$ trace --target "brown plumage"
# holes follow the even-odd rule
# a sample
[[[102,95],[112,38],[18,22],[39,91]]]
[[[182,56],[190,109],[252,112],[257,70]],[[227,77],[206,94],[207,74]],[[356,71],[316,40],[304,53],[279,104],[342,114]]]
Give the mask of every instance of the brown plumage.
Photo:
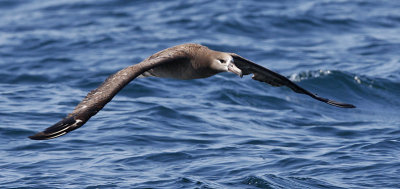
[[[65,118],[43,131],[29,137],[36,140],[42,140],[54,138],[61,136],[80,127],[105,106],[121,89],[138,76],[145,77],[151,76],[167,78],[183,79],[185,80],[203,78],[209,77],[221,72],[233,72],[241,77],[244,75],[253,74],[253,79],[270,84],[273,86],[286,86],[298,93],[306,94],[313,98],[331,105],[343,108],[355,108],[354,105],[342,103],[319,97],[302,88],[285,77],[268,69],[254,63],[236,54],[216,51],[210,49],[204,46],[196,44],[183,44],[166,49],[154,54],[138,64],[133,65],[121,70],[110,76],[96,89],[90,92],[75,108],[72,113],[68,114]]]

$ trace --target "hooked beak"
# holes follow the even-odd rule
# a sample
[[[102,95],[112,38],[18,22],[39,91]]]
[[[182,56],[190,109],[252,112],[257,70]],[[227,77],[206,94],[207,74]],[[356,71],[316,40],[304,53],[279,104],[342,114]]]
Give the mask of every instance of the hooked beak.
[[[233,62],[233,61],[229,63],[228,66],[228,71],[233,73],[236,74],[242,78],[243,76],[242,70],[239,69]]]

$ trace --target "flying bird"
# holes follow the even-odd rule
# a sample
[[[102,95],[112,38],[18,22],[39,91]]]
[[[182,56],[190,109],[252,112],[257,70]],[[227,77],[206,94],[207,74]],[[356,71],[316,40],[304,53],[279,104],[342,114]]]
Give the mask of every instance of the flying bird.
[[[197,44],[184,44],[171,47],[156,53],[139,63],[125,68],[110,76],[97,88],[88,93],[86,97],[77,105],[73,111],[60,121],[49,127],[43,131],[28,137],[35,140],[43,140],[55,138],[66,134],[82,126],[93,116],[98,112],[125,86],[134,79],[138,77],[147,77],[151,76],[155,77],[181,79],[184,80],[206,78],[222,72],[231,72],[241,77],[245,75],[253,74],[252,79],[267,83],[273,86],[287,86],[295,92],[307,95],[315,99],[331,105],[343,108],[355,108],[354,105],[339,102],[320,97],[304,89],[283,76],[242,57],[234,53],[222,52],[212,50],[205,46]]]

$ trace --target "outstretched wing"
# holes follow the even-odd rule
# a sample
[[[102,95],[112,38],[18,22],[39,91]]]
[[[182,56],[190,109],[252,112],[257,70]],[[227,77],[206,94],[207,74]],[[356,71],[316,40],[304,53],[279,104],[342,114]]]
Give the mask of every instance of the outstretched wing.
[[[315,99],[326,103],[335,106],[343,108],[355,108],[355,106],[351,104],[343,103],[335,101],[320,97],[304,89],[291,81],[287,78],[279,74],[261,66],[238,55],[233,53],[230,53],[234,60],[234,64],[240,69],[242,70],[243,75],[253,74],[252,79],[267,83],[273,86],[286,86],[288,87],[297,93],[305,94]]]
[[[75,108],[72,113],[68,114],[65,118],[41,132],[40,132],[28,137],[35,140],[43,140],[55,138],[67,134],[67,133],[80,127],[85,124],[88,120],[104,107],[119,91],[131,81],[143,73],[155,67],[173,62],[184,61],[188,58],[182,51],[176,51],[172,50],[159,52],[138,64],[130,66],[110,76],[96,89],[90,92]]]

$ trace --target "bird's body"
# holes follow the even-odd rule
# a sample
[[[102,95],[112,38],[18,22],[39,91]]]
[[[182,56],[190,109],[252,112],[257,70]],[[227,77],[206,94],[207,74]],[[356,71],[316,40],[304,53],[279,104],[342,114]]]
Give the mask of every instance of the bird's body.
[[[143,76],[152,76],[164,78],[169,78],[186,80],[204,78],[209,77],[220,72],[208,69],[210,61],[208,60],[211,53],[219,53],[211,50],[204,46],[196,44],[183,44],[166,49],[159,52],[151,56],[145,60],[143,62],[164,57],[172,57],[181,56],[185,57],[175,61],[167,64],[163,64],[153,68],[140,75]]]
[[[110,76],[96,89],[92,91],[76,106],[74,110],[63,119],[49,128],[30,137],[31,139],[40,140],[55,138],[65,134],[80,127],[99,111],[125,86],[131,81],[137,77],[146,77],[150,76],[166,78],[183,79],[183,80],[204,78],[212,76],[221,72],[233,72],[241,77],[244,75],[253,74],[253,79],[270,84],[274,86],[286,86],[298,93],[306,94],[315,99],[336,106],[344,108],[354,108],[354,105],[342,103],[319,97],[302,88],[283,76],[254,63],[236,54],[216,51],[210,49],[204,46],[197,44],[183,44],[166,49],[154,54],[140,63],[128,67]]]

